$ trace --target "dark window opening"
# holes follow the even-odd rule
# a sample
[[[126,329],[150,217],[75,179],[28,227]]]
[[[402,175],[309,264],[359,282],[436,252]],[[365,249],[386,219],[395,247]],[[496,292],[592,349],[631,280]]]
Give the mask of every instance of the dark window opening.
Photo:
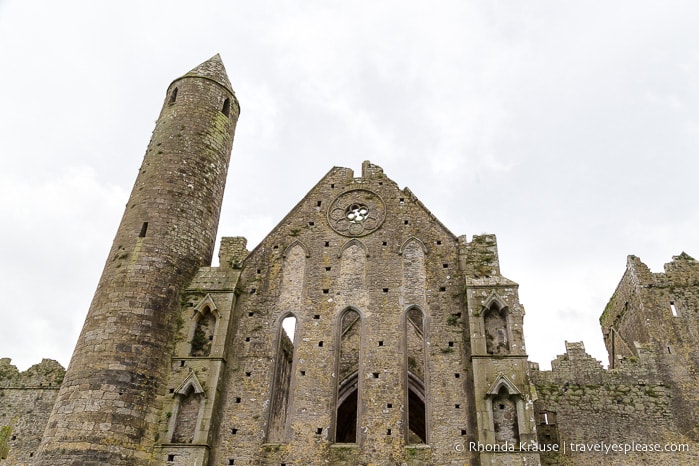
[[[358,393],[359,381],[358,374],[361,344],[361,317],[357,311],[350,309],[341,315],[339,323],[340,327],[340,339],[339,346],[337,400],[334,436],[336,443],[356,443],[357,437],[358,403]]]
[[[140,238],[142,238],[146,236],[146,234],[148,226],[148,222],[144,222],[142,225],[139,235]]]
[[[336,443],[356,443],[357,406],[356,374],[355,376],[354,389],[342,399],[337,411],[336,432]]]
[[[226,98],[224,101],[222,109],[222,113],[226,116],[228,117],[230,113],[230,99]]]
[[[174,88],[170,96],[168,104],[171,105],[173,105],[176,101],[178,90],[177,86],[176,88]]]

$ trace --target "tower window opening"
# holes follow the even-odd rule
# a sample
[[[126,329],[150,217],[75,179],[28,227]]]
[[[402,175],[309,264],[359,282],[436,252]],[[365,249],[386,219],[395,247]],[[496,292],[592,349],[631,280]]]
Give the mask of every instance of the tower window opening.
[[[179,88],[175,87],[170,95],[170,97],[168,103],[169,105],[173,105],[176,101],[178,90],[178,89]]]
[[[140,238],[142,238],[146,236],[146,234],[148,227],[148,222],[143,222],[139,235]]]
[[[226,98],[224,101],[222,109],[222,113],[226,116],[228,117],[230,113],[230,99]]]
[[[670,306],[673,317],[677,317],[678,315],[678,313],[676,307],[673,300],[672,302],[671,300],[670,305]]]

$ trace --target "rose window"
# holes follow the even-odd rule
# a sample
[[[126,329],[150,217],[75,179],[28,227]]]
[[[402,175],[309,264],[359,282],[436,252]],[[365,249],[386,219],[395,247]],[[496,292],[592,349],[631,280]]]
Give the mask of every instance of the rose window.
[[[385,205],[382,199],[375,193],[365,189],[356,189],[340,194],[333,202],[328,211],[328,221],[331,228],[341,235],[355,237],[364,236],[378,229],[385,219],[386,212]]]
[[[347,207],[347,212],[346,216],[348,220],[352,223],[360,223],[364,221],[368,216],[369,211],[367,207],[361,204],[352,204]]]

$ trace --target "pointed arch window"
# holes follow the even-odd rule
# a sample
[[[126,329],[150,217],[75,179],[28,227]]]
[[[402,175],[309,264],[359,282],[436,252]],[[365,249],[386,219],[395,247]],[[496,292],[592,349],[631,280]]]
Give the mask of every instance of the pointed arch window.
[[[173,443],[194,443],[197,435],[197,426],[201,423],[202,408],[205,398],[205,393],[195,374],[191,371],[190,374],[174,393],[175,401],[169,430],[170,434],[170,441]]]
[[[421,309],[412,306],[405,314],[405,332],[406,356],[407,406],[406,414],[408,428],[406,441],[410,444],[418,444],[427,443],[425,380],[425,318]]]
[[[281,320],[278,331],[275,370],[271,393],[271,404],[269,418],[267,438],[268,443],[280,443],[286,441],[289,408],[291,403],[294,355],[294,340],[297,329],[297,318],[292,314],[288,314]]]
[[[359,380],[358,376],[360,359],[362,318],[359,312],[353,309],[348,309],[341,315],[339,324],[340,340],[337,371],[338,377],[337,398],[335,422],[335,443],[356,443],[357,436]]]
[[[202,310],[197,312],[196,318],[196,322],[190,342],[190,356],[195,357],[206,357],[210,356],[216,325],[216,318],[209,305],[202,307]]]
[[[514,384],[508,378],[501,374],[496,380],[489,390],[486,395],[486,407],[491,417],[491,428],[494,442],[499,443],[507,442],[517,444],[520,439],[520,424],[524,417],[524,403],[520,392]]]
[[[484,313],[484,321],[486,341],[486,350],[487,354],[495,355],[510,354],[510,342],[508,324],[508,315],[507,308],[494,300]]]

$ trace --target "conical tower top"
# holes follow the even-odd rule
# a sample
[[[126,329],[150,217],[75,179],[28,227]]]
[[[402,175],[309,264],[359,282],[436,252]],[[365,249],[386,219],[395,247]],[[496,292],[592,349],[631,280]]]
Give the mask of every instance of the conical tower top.
[[[197,66],[183,76],[184,77],[202,77],[213,81],[221,85],[234,94],[233,90],[222,61],[220,55],[216,54],[208,60]]]

